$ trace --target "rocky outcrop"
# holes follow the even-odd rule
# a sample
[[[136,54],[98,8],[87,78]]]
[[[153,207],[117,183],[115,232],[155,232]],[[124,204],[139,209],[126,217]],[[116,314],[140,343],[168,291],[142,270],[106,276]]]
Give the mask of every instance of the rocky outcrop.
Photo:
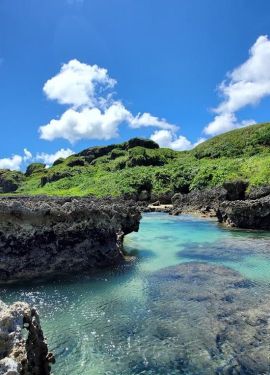
[[[242,201],[239,200],[230,202],[226,201],[221,203],[217,211],[217,215],[220,222],[223,222],[230,226],[234,227],[256,229],[270,229],[270,195],[266,196],[258,199],[252,200],[251,199]]]
[[[135,207],[133,202],[108,199],[78,198],[61,198],[28,197],[24,198],[0,198],[0,282],[8,282],[26,279],[51,277],[56,275],[73,274],[77,272],[90,272],[98,268],[105,267],[118,263],[124,259],[122,249],[123,235],[138,230],[140,218],[139,210]]]
[[[0,301],[0,374],[5,375],[46,375],[50,374],[50,363],[54,363],[54,358],[52,354],[48,352],[47,344],[44,338],[39,319],[38,313],[26,303],[17,302],[9,306]],[[26,331],[29,333],[25,335]]]
[[[221,187],[211,189],[199,190],[194,190],[187,194],[176,193],[172,198],[173,208],[169,211],[175,215],[191,212],[199,212],[209,216],[217,217],[219,221],[229,226],[234,227],[256,229],[270,229],[270,186],[265,186],[251,189],[247,193],[247,183],[240,181],[226,183]]]
[[[184,194],[178,193],[174,195],[172,199],[173,207],[172,214],[178,214],[182,212],[190,212],[203,210],[202,211],[218,210],[220,204],[227,199],[227,191],[223,188],[212,188],[214,189],[196,190],[192,191],[188,194]]]

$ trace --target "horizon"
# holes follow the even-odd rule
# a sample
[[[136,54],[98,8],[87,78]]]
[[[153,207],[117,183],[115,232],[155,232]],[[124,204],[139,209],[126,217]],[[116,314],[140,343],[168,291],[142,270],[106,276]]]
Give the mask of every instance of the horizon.
[[[78,0],[61,0],[56,4],[51,0],[45,4],[40,1],[23,1],[15,0],[12,6],[5,0],[0,3],[0,96],[2,120],[0,167],[15,170],[24,170],[27,164],[38,161],[50,165],[60,157],[66,157],[88,147],[119,143],[135,137],[151,138],[161,146],[181,151],[190,149],[202,141],[230,130],[268,121],[270,98],[270,36],[269,15],[270,5],[265,1],[260,1],[260,6],[242,1],[222,0],[217,5],[208,0],[203,3],[198,0],[188,2],[171,0],[170,7],[164,0],[156,1],[154,7],[151,3],[117,0],[111,2]]]

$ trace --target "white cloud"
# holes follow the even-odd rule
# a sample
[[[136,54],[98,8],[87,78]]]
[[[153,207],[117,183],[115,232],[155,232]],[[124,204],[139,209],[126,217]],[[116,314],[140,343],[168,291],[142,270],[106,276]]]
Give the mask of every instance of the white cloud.
[[[204,130],[205,133],[209,135],[215,135],[232,130],[238,128],[250,125],[255,123],[255,120],[246,120],[239,122],[236,117],[234,113],[225,113],[215,116],[214,120],[208,124],[208,125]]]
[[[73,59],[61,67],[60,73],[48,80],[44,85],[43,89],[47,97],[52,100],[56,100],[61,104],[66,104],[78,107],[85,105],[91,108],[98,105],[99,97],[106,89],[111,88],[116,84],[116,81],[108,76],[107,70],[96,65],[89,65],[82,63],[75,59]]]
[[[39,153],[37,154],[35,158],[37,161],[41,161],[45,163],[46,165],[50,165],[54,163],[54,161],[60,158],[66,158],[74,153],[75,152],[70,149],[64,149],[62,148],[56,152],[52,154],[44,153],[45,152]]]
[[[93,139],[108,140],[118,136],[118,126],[123,122],[128,120],[130,114],[121,103],[116,102],[103,112],[98,108],[83,108],[80,112],[73,109],[69,109],[57,120],[51,120],[49,124],[40,127],[41,139],[52,140],[58,138],[63,138],[68,140],[72,143],[81,139]]]
[[[67,104],[71,107],[65,111],[59,119],[53,119],[48,123],[39,128],[41,139],[52,140],[58,138],[62,138],[66,139],[72,143],[82,139],[92,139],[107,140],[119,136],[119,126],[124,123],[132,128],[148,127],[149,126],[161,129],[168,129],[176,131],[177,127],[169,123],[165,119],[161,119],[148,113],[140,113],[134,116],[121,102],[113,99],[114,93],[109,90],[113,88],[116,83],[116,81],[109,77],[107,70],[96,65],[90,65],[84,64],[76,60],[72,60],[62,66],[60,73],[55,76],[46,82],[43,89],[49,99],[56,100],[61,104]],[[106,92],[106,96],[102,95]]]
[[[129,121],[130,126],[133,128],[137,128],[150,126],[159,128],[164,129],[172,129],[176,130],[177,128],[176,126],[169,123],[164,119],[160,119],[157,117],[153,116],[149,113],[145,113],[141,114],[140,113],[134,117],[131,114]]]
[[[26,148],[24,148],[24,153],[22,156],[17,154],[12,156],[8,158],[4,158],[0,159],[0,169],[20,170],[23,163],[28,161],[32,159],[32,155],[30,151]]]
[[[56,160],[61,157],[66,158],[75,152],[68,148],[66,149],[61,149],[52,154],[44,153],[45,152],[37,153],[34,157],[32,154],[27,148],[24,148],[24,155],[14,155],[9,158],[0,159],[0,169],[4,169],[17,170],[23,169],[29,164],[33,162],[42,161],[48,166],[52,164]]]
[[[241,65],[227,74],[227,79],[220,84],[219,89],[220,94],[225,99],[213,110],[218,114],[215,118],[204,130],[205,134],[214,135],[236,128],[249,125],[256,121],[251,120],[247,120],[239,122],[234,113],[247,106],[258,104],[262,99],[270,94],[270,41],[267,36],[260,36],[251,48],[249,52],[249,58]]]
[[[4,158],[0,159],[0,169],[21,170],[20,169],[23,160],[22,156],[18,155],[13,155],[12,157],[8,158]]]
[[[24,148],[24,154],[23,161],[26,162],[32,159],[32,153],[26,148]]]
[[[180,135],[181,136],[177,136],[173,131],[169,130],[157,130],[151,135],[151,139],[157,143],[158,143],[160,147],[164,147],[171,148],[178,151],[182,151],[191,149],[197,145],[205,140],[204,138],[201,138],[194,144],[190,141],[184,136]]]

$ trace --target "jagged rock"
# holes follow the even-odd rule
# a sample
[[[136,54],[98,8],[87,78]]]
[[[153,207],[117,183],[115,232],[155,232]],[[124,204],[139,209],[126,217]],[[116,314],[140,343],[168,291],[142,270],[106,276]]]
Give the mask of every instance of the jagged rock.
[[[227,196],[227,191],[223,188],[212,188],[214,189],[196,190],[192,191],[187,194],[176,193],[172,198],[173,207],[173,213],[185,211],[197,211],[202,209],[208,211],[212,209],[217,210],[221,202],[225,201]]]
[[[248,182],[240,180],[236,181],[232,181],[226,182],[223,184],[224,189],[227,191],[226,198],[226,199],[230,201],[239,200],[244,200],[247,187],[248,187]]]
[[[81,271],[89,272],[101,267],[106,267],[124,260],[122,250],[123,235],[138,230],[140,217],[139,211],[132,202],[109,199],[77,198],[59,198],[29,197],[27,198],[0,198],[0,281],[7,282],[26,279],[49,277],[56,275],[70,274]]]
[[[252,199],[250,200],[258,199],[264,197],[268,195],[270,195],[270,185],[264,185],[266,186],[252,187],[250,190],[246,195],[246,199]]]
[[[270,229],[270,195],[269,195],[262,198],[253,200],[237,201],[233,201],[231,202],[227,201],[220,204],[217,214],[219,221],[235,227],[257,229]]]
[[[0,375],[46,375],[50,374],[50,363],[54,363],[54,358],[52,354],[48,352],[47,344],[44,338],[39,319],[39,314],[26,303],[17,302],[10,306],[6,305],[0,301]],[[27,339],[23,333],[24,329],[28,331]]]

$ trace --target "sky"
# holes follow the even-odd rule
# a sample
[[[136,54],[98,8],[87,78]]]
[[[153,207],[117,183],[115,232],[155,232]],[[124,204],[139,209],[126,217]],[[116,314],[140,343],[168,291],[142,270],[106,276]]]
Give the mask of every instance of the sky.
[[[87,147],[122,142],[132,137],[144,137],[153,139],[162,147],[168,147],[178,150],[190,149],[204,140],[232,129],[270,120],[270,1],[264,0],[124,0],[0,0],[0,168],[24,170],[26,165],[32,162],[42,162],[48,165],[61,156],[66,157]]]

